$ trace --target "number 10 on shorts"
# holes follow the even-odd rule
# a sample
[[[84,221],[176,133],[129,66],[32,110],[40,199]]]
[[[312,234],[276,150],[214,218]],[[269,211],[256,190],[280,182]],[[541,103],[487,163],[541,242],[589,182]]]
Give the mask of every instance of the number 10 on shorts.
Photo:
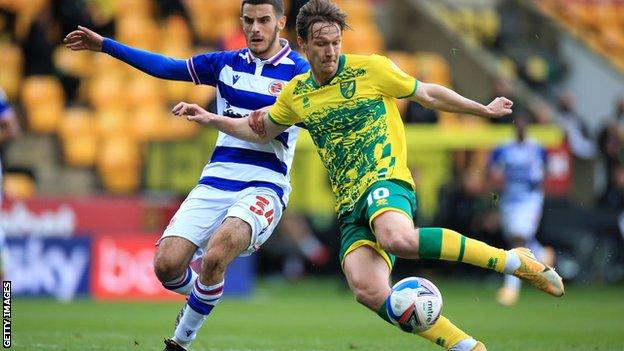
[[[368,197],[367,195],[367,200],[369,207],[373,205],[375,203],[376,206],[380,206],[387,205],[388,203],[386,199],[390,194],[389,190],[385,187],[381,187],[376,189],[369,193]]]

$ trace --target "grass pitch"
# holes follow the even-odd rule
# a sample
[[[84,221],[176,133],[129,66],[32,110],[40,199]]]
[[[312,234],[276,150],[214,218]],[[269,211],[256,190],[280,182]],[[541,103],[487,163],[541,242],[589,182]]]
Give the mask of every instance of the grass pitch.
[[[201,330],[191,350],[220,351],[238,351],[385,350],[442,350],[419,337],[401,332],[356,303],[349,292],[336,281],[326,280],[307,280],[295,284],[264,282],[259,283],[253,298],[247,299],[225,299],[221,301]],[[624,351],[624,287],[570,286],[564,298],[556,299],[530,288],[524,288],[520,304],[511,308],[498,307],[492,300],[496,286],[490,283],[484,285],[474,282],[436,281],[445,299],[444,314],[475,337],[485,342],[489,350],[576,351]],[[163,350],[162,338],[171,336],[175,317],[182,303],[157,303],[139,302],[101,303],[85,300],[64,304],[49,300],[14,299],[12,313],[13,349],[26,351],[35,350],[134,350]]]

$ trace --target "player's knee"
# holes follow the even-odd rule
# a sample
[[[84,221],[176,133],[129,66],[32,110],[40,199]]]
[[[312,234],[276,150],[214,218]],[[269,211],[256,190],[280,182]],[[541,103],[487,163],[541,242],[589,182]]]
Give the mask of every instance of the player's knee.
[[[179,262],[169,257],[161,255],[156,255],[154,262],[154,270],[156,277],[162,282],[167,282],[177,278],[183,274],[186,267],[182,266]]]
[[[369,284],[364,282],[352,284],[352,291],[354,295],[357,302],[373,310],[377,307],[383,302],[384,298],[379,290]]]
[[[202,258],[201,269],[202,274],[206,274],[211,275],[220,274],[224,272],[226,268],[228,263],[224,254],[222,250],[218,249],[208,249]]]
[[[380,237],[379,236],[378,241],[383,249],[393,254],[403,257],[412,257],[411,253],[417,252],[418,246],[418,242],[416,237],[413,232],[396,231]]]

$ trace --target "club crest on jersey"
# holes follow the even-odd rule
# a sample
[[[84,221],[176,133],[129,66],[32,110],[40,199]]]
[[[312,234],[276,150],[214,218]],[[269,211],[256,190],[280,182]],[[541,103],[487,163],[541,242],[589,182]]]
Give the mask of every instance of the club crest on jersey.
[[[284,86],[284,83],[280,81],[273,81],[269,86],[268,90],[271,95],[275,96],[279,94],[282,90]]]
[[[356,84],[355,80],[348,80],[350,81],[342,82],[340,84],[340,91],[343,97],[347,99],[349,99],[354,96],[356,88]]]

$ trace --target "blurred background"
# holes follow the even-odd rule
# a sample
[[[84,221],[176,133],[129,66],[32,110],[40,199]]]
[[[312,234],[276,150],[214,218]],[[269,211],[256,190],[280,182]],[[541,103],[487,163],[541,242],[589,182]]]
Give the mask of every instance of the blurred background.
[[[0,220],[8,239],[9,256],[7,274],[18,296],[54,296],[66,301],[80,295],[101,299],[172,299],[158,283],[151,269],[155,242],[210,157],[217,133],[169,115],[170,108],[181,99],[212,108],[214,88],[154,79],[104,54],[69,51],[60,41],[79,24],[129,45],[183,59],[205,51],[237,49],[246,46],[238,21],[240,1],[227,0],[0,0],[0,84],[21,125],[22,135],[2,146],[5,197]],[[487,165],[492,149],[513,137],[513,119],[519,116],[530,118],[529,135],[548,150],[545,205],[537,238],[556,250],[558,271],[571,283],[612,285],[624,279],[624,0],[345,0],[334,1],[348,13],[351,30],[344,33],[343,52],[387,55],[405,71],[423,81],[440,83],[484,104],[499,95],[514,100],[514,114],[495,123],[471,116],[435,112],[406,101],[398,101],[406,127],[409,163],[418,186],[419,226],[445,226],[498,246],[503,246],[498,201],[500,190],[489,179]],[[254,257],[237,260],[228,273],[226,293],[250,294],[256,277],[294,282],[310,277],[341,277],[337,256],[339,238],[327,176],[306,131],[299,140],[292,173],[293,195],[279,229]],[[394,275],[448,276],[470,280],[499,282],[499,277],[469,266],[447,263],[399,260]],[[287,0],[288,29],[284,35],[296,46],[292,31],[296,12],[307,1]]]

